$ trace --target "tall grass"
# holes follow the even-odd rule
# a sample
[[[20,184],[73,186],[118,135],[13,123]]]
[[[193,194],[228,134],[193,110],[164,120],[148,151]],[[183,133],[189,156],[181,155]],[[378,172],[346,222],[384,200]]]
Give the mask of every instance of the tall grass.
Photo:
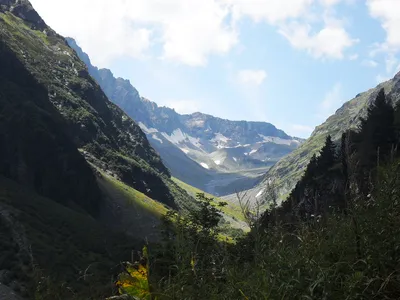
[[[295,227],[280,224],[267,228],[253,225],[253,230],[244,238],[237,241],[236,245],[229,245],[219,242],[215,230],[203,230],[188,217],[175,223],[174,227],[165,231],[166,237],[161,247],[153,247],[149,267],[152,271],[149,280],[152,287],[153,299],[400,299],[400,166],[398,162],[380,170],[380,175],[373,194],[369,199],[352,199],[354,203],[351,213],[331,213],[323,222],[319,219]],[[354,219],[358,225],[359,244],[355,243]]]

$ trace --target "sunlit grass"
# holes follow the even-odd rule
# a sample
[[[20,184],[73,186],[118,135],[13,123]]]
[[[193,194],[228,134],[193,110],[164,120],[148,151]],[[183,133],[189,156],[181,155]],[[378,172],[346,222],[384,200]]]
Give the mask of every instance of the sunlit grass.
[[[161,203],[150,198],[144,194],[140,192],[118,180],[108,175],[101,171],[103,178],[122,194],[127,200],[130,204],[138,206],[144,210],[153,214],[160,218],[166,214],[170,210],[166,206]]]
[[[214,204],[217,204],[221,202],[225,202],[225,201],[213,195],[206,193],[205,192],[186,183],[176,178],[172,178],[174,182],[184,189],[191,195],[195,197],[197,193],[204,193],[206,197],[215,199],[214,200]],[[228,216],[229,216],[239,221],[245,221],[243,214],[239,205],[230,202],[226,202],[229,204],[224,207],[221,208],[221,211]]]
[[[13,33],[18,35],[18,36],[22,37],[28,33],[32,33],[34,34],[42,40],[46,45],[50,44],[48,40],[47,35],[41,31],[32,29],[27,26],[24,21],[14,16],[13,14],[9,13],[4,13],[6,14],[1,13],[0,16],[5,22],[6,23],[14,29]],[[18,31],[15,30],[18,29]]]

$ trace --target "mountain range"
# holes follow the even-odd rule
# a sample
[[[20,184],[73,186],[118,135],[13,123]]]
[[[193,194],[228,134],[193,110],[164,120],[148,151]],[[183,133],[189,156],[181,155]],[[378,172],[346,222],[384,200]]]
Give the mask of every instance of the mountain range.
[[[271,166],[298,147],[304,140],[291,137],[268,122],[231,121],[200,113],[181,115],[173,109],[166,107],[160,107],[155,103],[141,96],[137,90],[128,80],[121,78],[115,78],[112,72],[107,69],[99,69],[91,64],[90,58],[78,45],[74,39],[67,37],[67,42],[87,65],[90,75],[97,81],[111,101],[112,101],[125,111],[141,128],[145,132],[150,143],[157,151],[174,177],[212,194],[222,196],[233,193],[237,190],[243,190],[253,187]]]
[[[201,190],[226,197],[228,203],[222,205],[218,198],[205,205],[221,207],[225,217],[223,225],[234,231],[233,226],[240,228],[245,217],[231,194],[237,190],[245,190],[253,200],[262,198],[267,182],[275,182],[282,202],[301,177],[312,156],[320,151],[328,135],[337,143],[345,130],[357,128],[380,89],[384,88],[394,104],[400,100],[400,74],[370,90],[359,94],[340,108],[324,123],[316,128],[309,140],[291,137],[271,124],[262,122],[231,121],[200,113],[182,115],[170,108],[162,107],[142,97],[128,80],[114,77],[110,70],[95,67],[73,39],[65,39],[49,27],[33,8],[28,0],[0,0],[0,299],[39,299],[37,295],[59,295],[59,299],[102,299],[115,292],[113,276],[120,273],[120,261],[140,259],[138,252],[143,245],[160,241],[162,232],[159,227],[166,214],[198,212],[201,204],[193,198]],[[193,274],[198,259],[189,249],[187,273]],[[252,251],[243,248],[246,255]]]

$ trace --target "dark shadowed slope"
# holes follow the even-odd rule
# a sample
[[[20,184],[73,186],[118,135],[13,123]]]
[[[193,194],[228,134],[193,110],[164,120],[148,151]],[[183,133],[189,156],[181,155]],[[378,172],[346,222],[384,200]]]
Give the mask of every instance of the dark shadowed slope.
[[[49,106],[61,115],[64,123],[64,130],[74,145],[84,153],[86,158],[103,170],[114,174],[123,181],[152,198],[165,203],[173,207],[177,207],[177,202],[184,202],[186,194],[170,180],[170,174],[138,125],[134,122],[120,109],[109,101],[101,89],[88,73],[86,66],[68,46],[63,38],[46,26],[41,18],[33,12],[28,2],[13,2],[1,0],[0,27],[0,36],[5,45],[34,77],[46,92],[41,92],[47,95]]]

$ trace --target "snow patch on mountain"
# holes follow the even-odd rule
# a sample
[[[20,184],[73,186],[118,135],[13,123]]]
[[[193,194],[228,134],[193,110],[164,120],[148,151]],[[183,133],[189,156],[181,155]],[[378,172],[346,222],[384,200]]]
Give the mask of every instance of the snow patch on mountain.
[[[200,163],[201,166],[206,169],[210,169],[208,165],[205,163]]]
[[[196,147],[200,149],[202,149],[202,145],[200,141],[200,138],[195,138],[191,136],[187,136],[190,143]]]
[[[215,133],[213,138],[209,141],[213,144],[214,144],[217,149],[221,149],[225,148],[230,144],[231,140],[231,139],[227,137],[220,133]]]
[[[271,142],[276,144],[285,145],[290,145],[293,143],[300,144],[300,142],[296,140],[292,139],[284,139],[277,137],[266,136],[261,134],[259,134],[259,138],[260,136],[263,140],[263,142]]]
[[[189,150],[184,148],[180,148],[180,150],[186,154],[188,154],[190,151]]]
[[[258,149],[254,149],[248,154],[251,155],[255,153],[258,152]]]
[[[163,132],[162,135],[172,143],[174,144],[178,144],[186,140],[187,138],[187,136],[183,133],[181,129],[180,128],[174,130],[171,135],[166,134],[168,133]]]
[[[179,128],[173,131],[171,135],[166,134],[168,133],[163,132],[161,133],[167,140],[176,145],[185,144],[189,146],[193,146],[196,148],[202,149],[202,145],[200,142],[200,138],[195,138],[185,133]]]
[[[219,143],[218,142],[226,143],[230,141],[231,139],[227,137],[220,133],[217,133],[215,134],[213,139],[211,139],[211,141]]]
[[[152,137],[154,140],[159,141],[162,145],[163,143],[163,141],[155,134],[153,134]]]
[[[258,198],[264,193],[265,189],[261,189],[256,196],[256,198]]]
[[[158,133],[159,131],[157,129],[153,128],[149,128],[144,124],[141,122],[138,123],[138,124],[141,129],[147,134]]]

